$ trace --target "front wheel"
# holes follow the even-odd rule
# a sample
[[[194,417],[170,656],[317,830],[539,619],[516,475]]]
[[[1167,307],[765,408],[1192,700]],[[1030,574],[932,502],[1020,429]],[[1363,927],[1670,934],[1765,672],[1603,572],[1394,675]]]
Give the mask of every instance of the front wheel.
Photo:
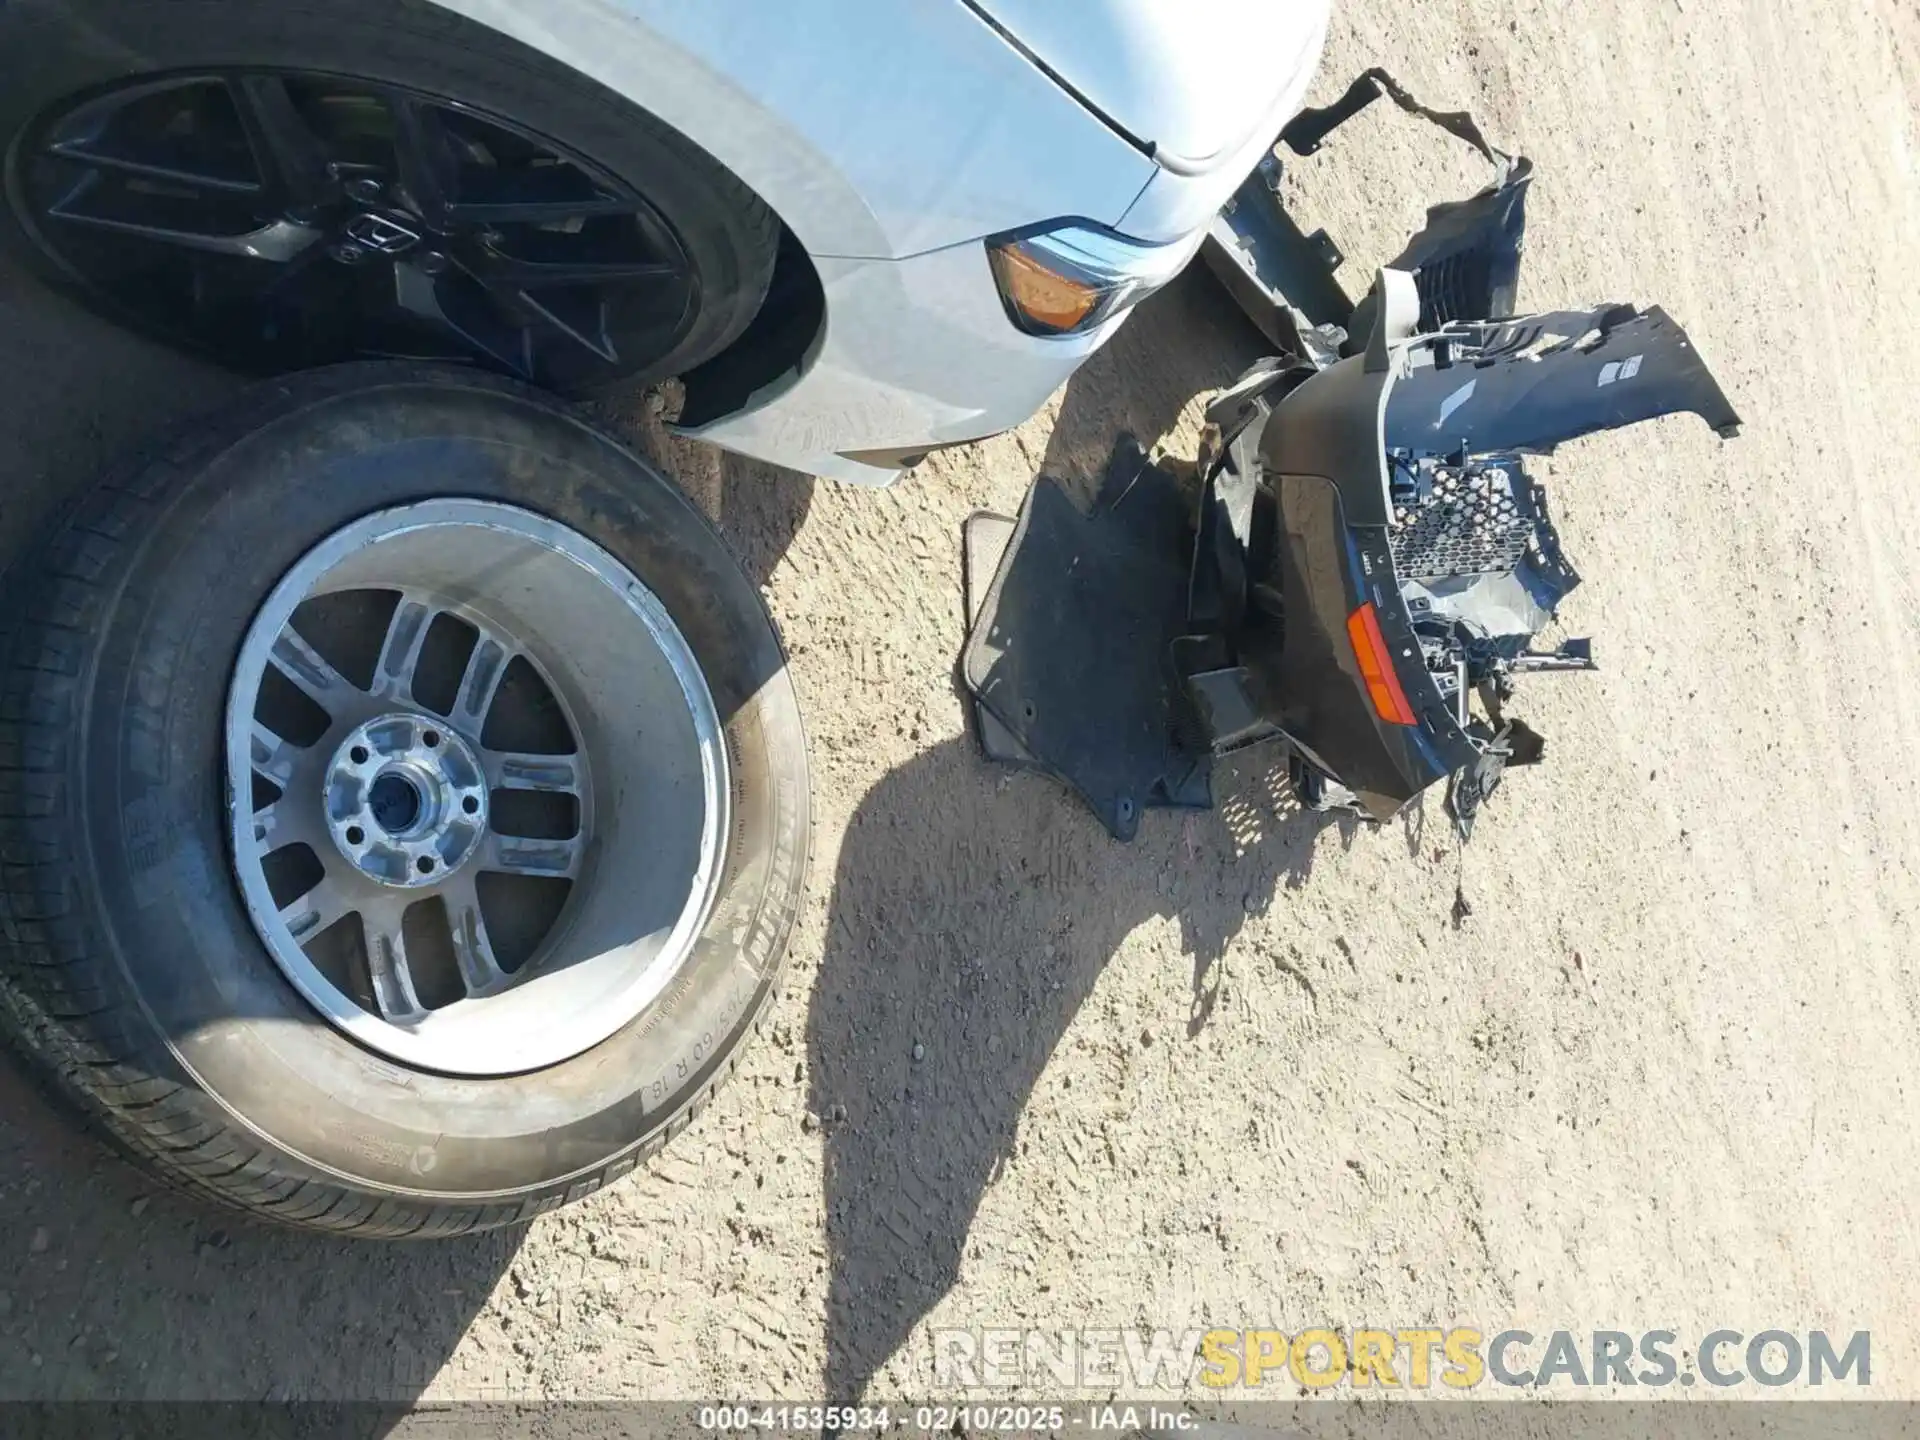
[[[0,608],[5,704],[0,715],[0,1010],[14,1038],[139,1158],[168,1177],[272,1219],[373,1235],[451,1234],[524,1219],[626,1172],[712,1094],[769,999],[799,900],[808,841],[808,775],[797,707],[779,644],[753,586],[700,515],[658,472],[531,392],[476,377],[389,366],[320,371],[255,393],[239,411],[159,462],[100,487],[11,579]]]
[[[684,372],[734,342],[768,293],[780,228],[765,204],[695,144],[612,92],[481,25],[414,0],[17,0],[0,6],[0,55],[23,58],[0,87],[0,240],[44,276],[114,319],[237,368],[276,373],[371,357],[471,362],[552,389],[575,392]]]

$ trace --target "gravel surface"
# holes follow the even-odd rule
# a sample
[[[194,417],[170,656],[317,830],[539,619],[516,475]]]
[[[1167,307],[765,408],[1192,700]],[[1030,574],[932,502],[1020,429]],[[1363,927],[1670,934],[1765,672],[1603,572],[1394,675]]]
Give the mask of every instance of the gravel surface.
[[[885,494],[812,483],[662,439],[638,403],[620,417],[710,507],[763,583],[790,644],[814,743],[816,875],[782,999],[721,1100],[648,1171],[522,1232],[422,1248],[346,1244],[267,1231],[181,1203],[93,1149],[9,1075],[0,1088],[0,1396],[634,1396],[908,1394],[930,1389],[928,1326],[1419,1325],[1872,1330],[1875,1393],[1920,1396],[1913,1058],[1920,1053],[1920,823],[1912,758],[1920,744],[1920,493],[1906,467],[1919,452],[1920,20],[1906,0],[1637,0],[1583,7],[1524,0],[1343,0],[1319,96],[1382,62],[1431,104],[1471,106],[1492,133],[1538,160],[1523,303],[1661,302],[1691,328],[1749,424],[1729,447],[1688,416],[1573,446],[1541,468],[1584,584],[1563,612],[1569,633],[1596,635],[1603,673],[1528,683],[1521,713],[1551,739],[1546,767],[1510,778],[1463,854],[1435,803],[1379,830],[1291,815],[1255,764],[1222,778],[1216,814],[1152,814],[1124,847],[1048,782],[986,767],[967,741],[951,678],[962,630],[958,526],[974,508],[1013,509],[1035,471],[1090,477],[1118,428],[1189,450],[1202,398],[1256,352],[1235,312],[1196,276],[1154,299],[1033,423],[939,458]],[[111,334],[0,272],[0,554],[24,542],[63,488],[178,413],[218,401],[231,382]],[[1478,183],[1470,153],[1381,106],[1300,171],[1300,201],[1334,228],[1362,276],[1438,201]]]

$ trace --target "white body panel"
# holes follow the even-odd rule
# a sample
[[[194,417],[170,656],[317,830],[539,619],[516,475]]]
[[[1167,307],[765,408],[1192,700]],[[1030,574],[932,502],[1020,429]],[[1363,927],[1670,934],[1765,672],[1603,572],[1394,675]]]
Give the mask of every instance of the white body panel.
[[[1156,172],[1153,162],[1063,92],[958,0],[469,0],[438,2],[522,41],[624,95],[688,136],[749,183],[816,256],[903,257],[1060,215],[1081,214],[1112,225]]]
[[[1205,20],[1189,20],[1190,0],[1074,0],[1083,52],[1049,31],[1042,69],[1034,45],[996,14],[1004,0],[980,0],[992,23],[958,0],[450,0],[436,0],[592,78],[673,125],[734,171],[776,211],[812,257],[826,293],[825,328],[803,371],[764,388],[742,410],[693,432],[718,444],[789,467],[866,483],[886,483],[896,471],[847,458],[846,452],[917,449],[994,434],[1026,419],[1122,321],[1068,338],[1036,338],[1017,331],[1006,317],[980,242],[987,236],[1068,217],[1088,219],[1149,241],[1175,240],[1204,226],[1297,105],[1316,64],[1330,0],[1204,0]],[[1205,173],[1177,173],[1158,164],[1136,143],[1141,127],[1198,146],[1202,135],[1223,136]],[[1124,110],[1131,139],[1072,95],[1048,73],[1098,81],[1109,116]],[[1237,36],[1256,33],[1276,50],[1258,65],[1236,54]],[[1232,105],[1207,100],[1211,86],[1232,84]],[[1158,45],[1165,67],[1150,66],[1140,46]]]
[[[1232,160],[1251,139],[1270,142],[1291,113],[1279,113],[1285,78],[1314,67],[1324,39],[1328,7],[1319,0],[1102,0],[1067,4],[1060,0],[978,0],[984,13],[1110,122],[1149,146],[1164,165],[1182,172],[1209,172]]]
[[[768,461],[854,483],[889,484],[899,471],[848,458],[847,450],[923,449],[997,433],[1028,418],[1124,321],[1124,315],[1085,335],[1050,339],[1026,335],[1010,325],[992,279],[984,246],[972,241],[901,261],[818,261],[827,299],[826,335],[812,364],[775,397],[689,434]]]
[[[1263,125],[1246,135],[1208,170],[1197,174],[1160,167],[1115,228],[1141,240],[1171,241],[1205,228],[1224,203],[1275,142],[1282,127],[1302,108],[1323,49],[1328,11],[1326,0],[1286,0],[1286,13],[1296,17],[1307,11],[1316,18],[1303,60],[1288,72],[1275,71],[1271,78],[1278,84]]]

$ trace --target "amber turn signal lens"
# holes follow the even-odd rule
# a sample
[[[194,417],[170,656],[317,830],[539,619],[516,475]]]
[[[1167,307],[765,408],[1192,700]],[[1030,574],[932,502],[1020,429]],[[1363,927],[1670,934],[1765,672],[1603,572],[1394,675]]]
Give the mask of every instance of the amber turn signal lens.
[[[1010,246],[990,250],[990,258],[1002,295],[1030,324],[1058,334],[1070,332],[1087,320],[1106,295],[1102,289],[1048,269],[1024,250]]]
[[[1186,265],[1207,232],[1203,227],[1174,242],[1158,243],[1138,241],[1083,220],[1063,220],[1045,228],[990,238],[985,243],[994,280],[1011,322],[1026,334],[1049,337],[1085,334],[1101,326],[1174,278]]]
[[[1380,630],[1374,604],[1365,602],[1349,616],[1347,628],[1363,679],[1376,712],[1384,721],[1399,725],[1414,725],[1416,721],[1394,667],[1391,656]]]

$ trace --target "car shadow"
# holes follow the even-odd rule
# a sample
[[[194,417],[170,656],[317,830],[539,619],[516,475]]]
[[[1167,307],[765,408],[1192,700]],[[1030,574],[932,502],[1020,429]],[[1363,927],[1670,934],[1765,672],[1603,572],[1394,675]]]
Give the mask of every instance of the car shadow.
[[[519,1249],[520,1231],[502,1231],[427,1245],[380,1244],[277,1229],[174,1193],[115,1156],[62,1105],[45,1097],[17,1059],[0,1051],[0,1231],[11,1249],[0,1296],[0,1402],[81,1400],[408,1401],[418,1397],[441,1369]]]
[[[1069,379],[1045,451],[1041,472],[1063,481],[1085,503],[1090,504],[1119,434],[1131,434],[1149,447],[1173,430],[1195,399],[1225,387],[1272,348],[1203,266],[1195,263],[1170,284],[1141,304],[1123,328]],[[1177,447],[1192,459],[1191,443]]]
[[[1015,1151],[1020,1116],[1042,1071],[1109,961],[1130,933],[1155,920],[1173,921],[1193,965],[1165,979],[1192,992],[1185,1024],[1124,1043],[1175,1043],[1198,1035],[1220,993],[1220,962],[1245,921],[1306,883],[1327,817],[1295,811],[1263,758],[1217,775],[1215,813],[1153,812],[1132,845],[1115,843],[1075,798],[1049,778],[994,768],[963,738],[939,745],[888,774],[858,805],[839,854],[823,956],[808,1009],[809,1116],[823,1130],[827,1261],[828,1398],[852,1401],[957,1279],[971,1221],[999,1166]]]
[[[1121,1043],[1181,1043],[1204,1030],[1220,997],[1227,948],[1246,922],[1307,882],[1323,829],[1351,841],[1354,821],[1299,811],[1272,753],[1257,751],[1216,770],[1214,812],[1151,812],[1131,845],[1114,842],[1077,798],[1051,779],[988,764],[969,737],[941,744],[886,775],[858,805],[838,853],[823,956],[808,1011],[809,1118],[823,1130],[828,1281],[828,1399],[854,1400],[957,1279],[974,1215],[1001,1165],[1016,1152],[1020,1117],[1039,1077],[1116,950],[1142,925],[1170,920],[1191,963],[1165,979],[1189,994],[1185,1023]],[[1042,469],[1090,502],[1119,432],[1151,444],[1178,426],[1196,397],[1224,386],[1265,351],[1262,339],[1210,277],[1195,269],[1156,296],[1069,382]]]

